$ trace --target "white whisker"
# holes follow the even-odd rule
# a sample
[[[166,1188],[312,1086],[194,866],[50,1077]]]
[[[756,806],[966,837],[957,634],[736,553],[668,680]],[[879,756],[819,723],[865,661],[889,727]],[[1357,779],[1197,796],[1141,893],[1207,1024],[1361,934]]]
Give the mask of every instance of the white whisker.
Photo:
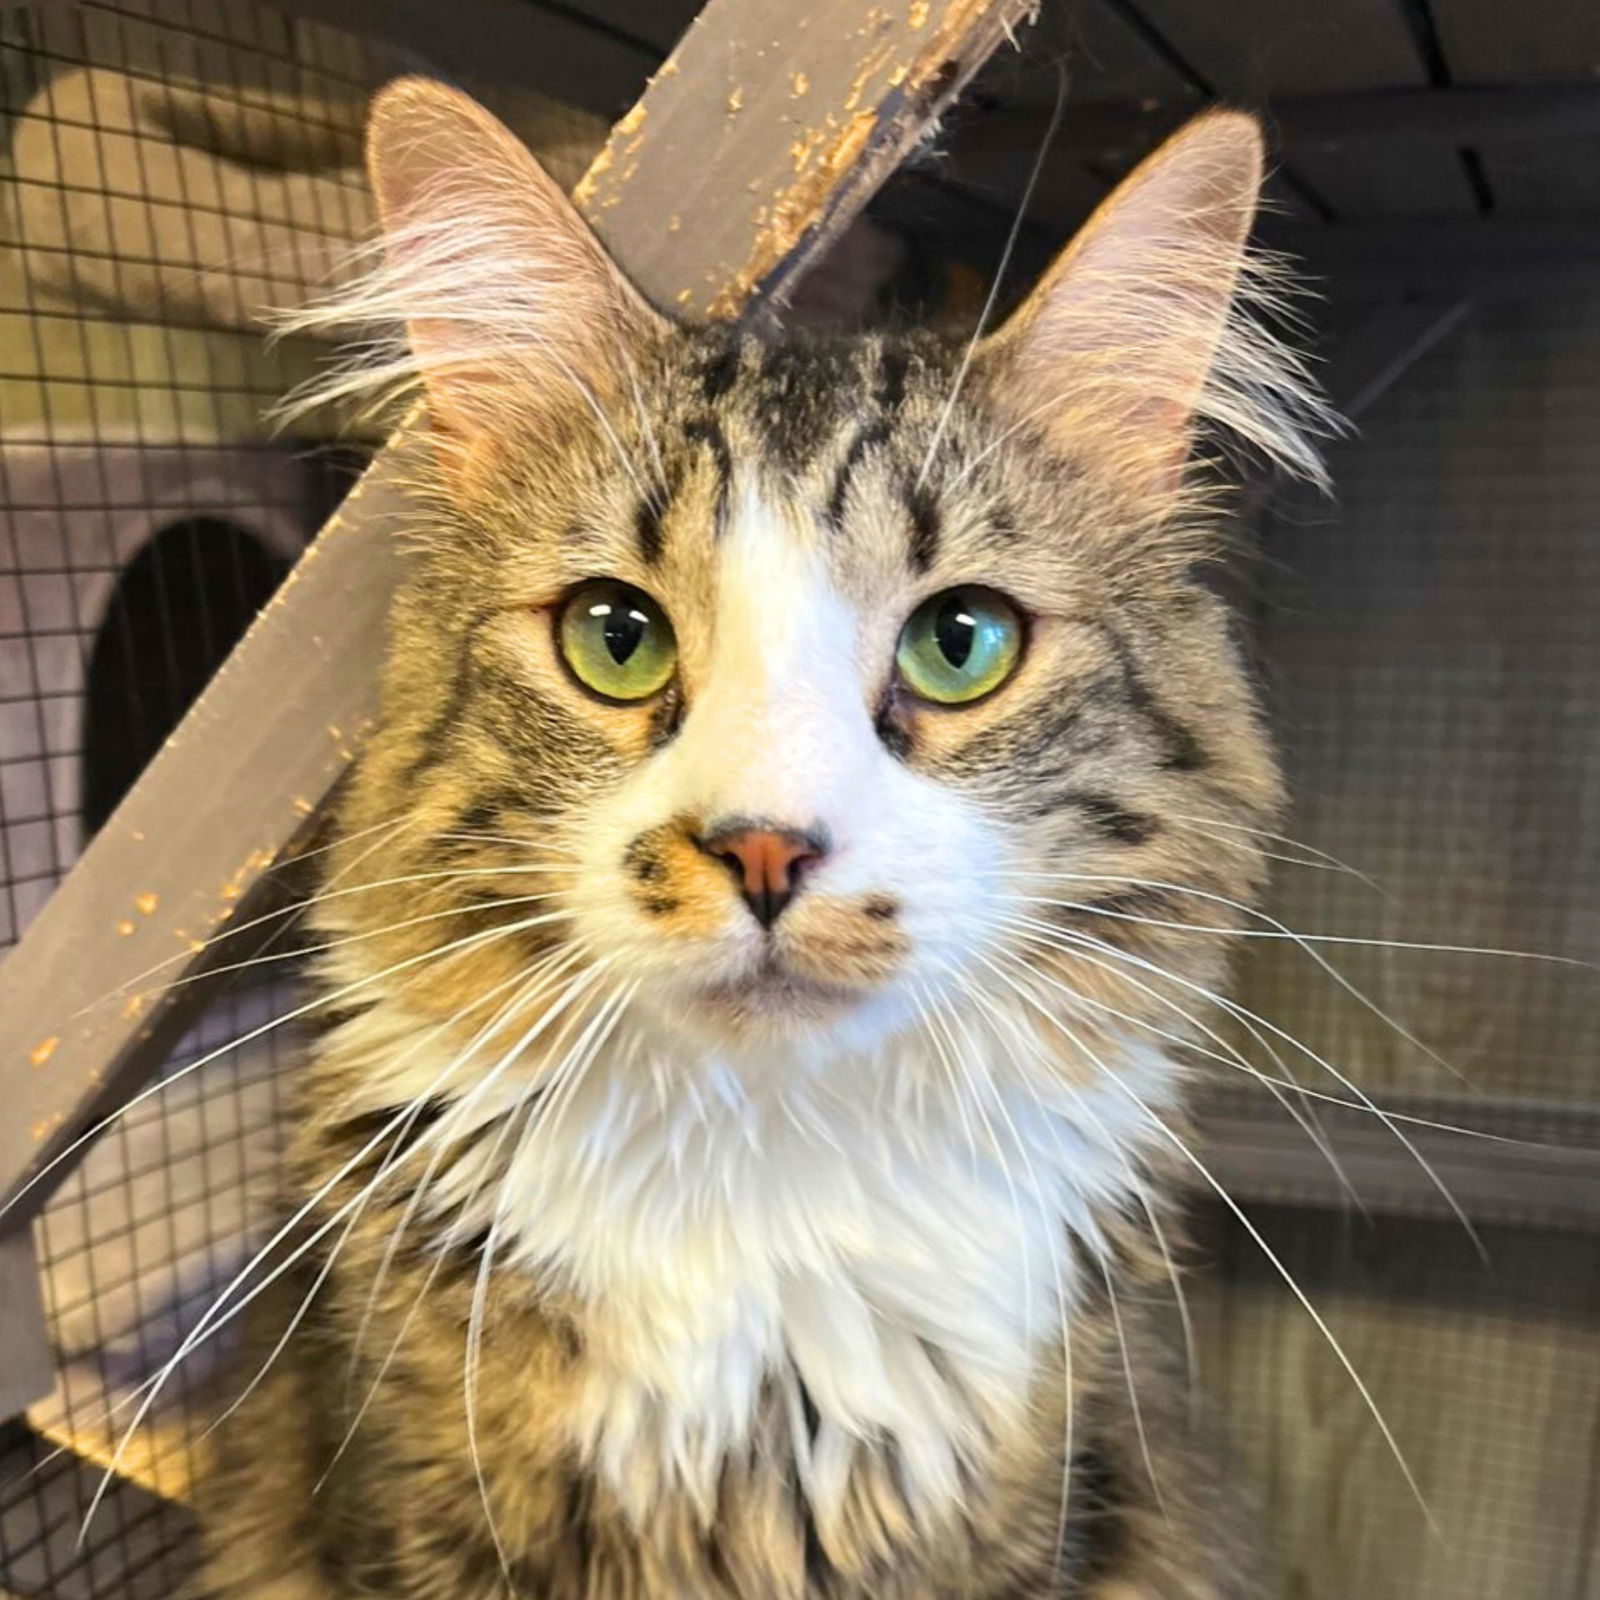
[[[1100,1063],[1102,1080],[1126,1097],[1159,1138],[1173,1147],[1184,1160],[1197,1171],[1241,1225],[1311,1319],[1351,1381],[1378,1428],[1433,1533],[1438,1534],[1439,1529],[1418,1482],[1374,1396],[1320,1312],[1248,1216],[1207,1167],[1123,1079]],[[1065,1023],[1015,981],[1001,974],[1006,984],[1051,1025],[1060,1031],[1072,1046],[1092,1062],[1097,1059]]]
[[[460,949],[527,930],[560,919],[560,914],[549,914],[520,920],[503,928],[481,931],[393,964],[383,970],[316,997],[226,1042],[144,1089],[74,1139],[18,1189],[0,1209],[0,1219],[58,1167],[127,1113],[215,1060],[292,1021],[336,1004],[339,1000],[428,961],[442,958]]]
[[[1037,150],[974,330],[964,349],[963,354],[918,472],[916,487],[923,487],[948,427],[966,379],[974,355],[990,324],[1005,278],[1051,146],[1058,131],[1066,103],[1067,81],[1065,66],[1057,62],[1057,89],[1051,115]]]
[[[1242,1070],[1264,1085],[1315,1146],[1353,1202],[1364,1210],[1363,1203],[1314,1114],[1299,1111],[1285,1096],[1283,1086],[1304,1097],[1308,1092],[1295,1080],[1275,1048],[1248,1020],[1243,1024],[1287,1076],[1278,1081],[1261,1072],[1239,1049],[1200,1018],[1151,986],[1083,952],[1088,946],[1086,935],[1082,940],[1037,919],[1012,918],[1006,923],[1035,943],[1051,943],[1056,949],[1068,949],[1090,966],[1115,974],[1120,981],[1153,999],[1221,1048],[1219,1052],[1204,1046],[1069,987],[1048,975],[1035,974],[1074,1004],[1086,1005],[1232,1068]],[[1332,1096],[1325,1096],[1336,1103],[1345,1104]]]
[[[1285,1030],[1234,1001],[1133,954],[1085,934],[1063,935],[1072,942],[1095,949],[1110,959],[1138,967],[1179,986],[1235,1016],[1267,1029],[1323,1069],[1379,1119],[1425,1174],[1451,1210],[1479,1254],[1487,1258],[1480,1236],[1451,1190],[1403,1130],[1363,1089],[1317,1052]],[[1062,933],[1050,924],[1023,919],[1043,932]]]

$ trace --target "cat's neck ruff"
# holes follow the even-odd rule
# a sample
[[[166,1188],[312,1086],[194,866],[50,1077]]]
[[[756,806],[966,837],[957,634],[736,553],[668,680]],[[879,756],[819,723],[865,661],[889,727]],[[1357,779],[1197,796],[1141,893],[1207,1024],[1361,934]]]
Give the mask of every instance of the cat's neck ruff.
[[[1124,1046],[1113,1067],[1072,1088],[1022,1080],[995,1040],[963,1039],[959,1059],[926,1039],[827,1061],[668,1056],[626,1023],[580,1076],[550,1094],[502,1140],[510,1087],[464,1112],[485,1134],[431,1186],[455,1233],[489,1236],[495,1269],[530,1271],[578,1304],[588,1378],[570,1420],[574,1446],[642,1517],[663,1491],[685,1492],[710,1508],[724,1460],[748,1448],[759,1399],[776,1385],[795,1401],[794,1448],[817,1515],[838,1513],[857,1451],[891,1440],[909,1500],[929,1517],[956,1507],[963,1471],[1023,1424],[1042,1360],[1059,1357],[1086,1258],[1101,1241],[1100,1219],[1140,1201],[1137,1152],[1151,1141],[1150,1111],[1170,1102],[1173,1068],[1147,1046]],[[404,1075],[415,1091],[443,1065],[413,1052]],[[397,1037],[394,1013],[365,1025]]]

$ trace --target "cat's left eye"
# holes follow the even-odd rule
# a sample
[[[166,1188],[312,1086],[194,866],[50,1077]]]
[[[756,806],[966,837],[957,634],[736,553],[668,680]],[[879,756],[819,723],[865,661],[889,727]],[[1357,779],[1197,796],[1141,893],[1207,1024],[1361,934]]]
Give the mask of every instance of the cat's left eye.
[[[1021,614],[1009,600],[992,590],[968,586],[945,591],[930,598],[914,612],[901,632],[895,662],[904,685],[919,698],[943,705],[966,704],[991,693],[1012,675],[1020,658],[1024,632]]]
[[[627,702],[644,700],[658,693],[671,680],[678,657],[672,626],[659,605],[640,590],[615,580],[603,579],[583,584],[566,599],[557,620],[557,640],[566,665],[583,685],[607,700]]]

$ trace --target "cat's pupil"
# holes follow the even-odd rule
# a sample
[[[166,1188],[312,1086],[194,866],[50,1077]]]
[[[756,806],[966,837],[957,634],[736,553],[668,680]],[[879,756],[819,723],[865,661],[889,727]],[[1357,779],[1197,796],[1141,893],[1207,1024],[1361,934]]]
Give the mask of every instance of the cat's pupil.
[[[977,630],[976,622],[962,601],[952,597],[940,607],[935,622],[935,637],[941,652],[952,666],[959,669],[967,663],[971,653]]]
[[[638,648],[647,624],[646,616],[635,608],[612,604],[595,609],[603,616],[602,634],[606,647],[614,662],[620,666],[626,663]]]

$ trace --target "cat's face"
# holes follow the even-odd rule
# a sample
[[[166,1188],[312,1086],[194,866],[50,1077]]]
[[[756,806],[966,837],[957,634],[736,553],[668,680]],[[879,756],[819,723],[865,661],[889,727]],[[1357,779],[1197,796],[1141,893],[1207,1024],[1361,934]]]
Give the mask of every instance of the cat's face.
[[[341,901],[339,925],[367,931],[384,962],[415,961],[423,1004],[481,1023],[530,973],[547,972],[553,997],[578,974],[645,1024],[649,1039],[757,1061],[786,1045],[867,1052],[911,1028],[1006,1024],[1037,1043],[1054,1008],[1090,1039],[1158,1015],[1163,970],[1202,986],[1217,976],[1220,931],[1251,892],[1278,795],[1274,770],[1218,605],[1194,579],[1196,505],[1181,483],[1188,424],[1218,351],[1255,175],[1254,137],[1223,121],[1182,194],[1129,223],[1128,270],[1176,269],[1178,242],[1145,238],[1164,215],[1224,277],[1131,305],[1104,261],[1060,267],[1033,303],[973,358],[939,341],[774,342],[670,328],[640,305],[535,175],[521,224],[542,246],[501,265],[502,278],[559,255],[563,276],[534,276],[521,351],[504,282],[485,335],[415,302],[409,318],[438,433],[424,489],[419,569],[398,609],[383,728],[357,782],[340,870],[403,883]],[[442,189],[383,166],[375,167],[403,279],[408,237],[437,243]],[[449,99],[467,143],[494,136]]]

